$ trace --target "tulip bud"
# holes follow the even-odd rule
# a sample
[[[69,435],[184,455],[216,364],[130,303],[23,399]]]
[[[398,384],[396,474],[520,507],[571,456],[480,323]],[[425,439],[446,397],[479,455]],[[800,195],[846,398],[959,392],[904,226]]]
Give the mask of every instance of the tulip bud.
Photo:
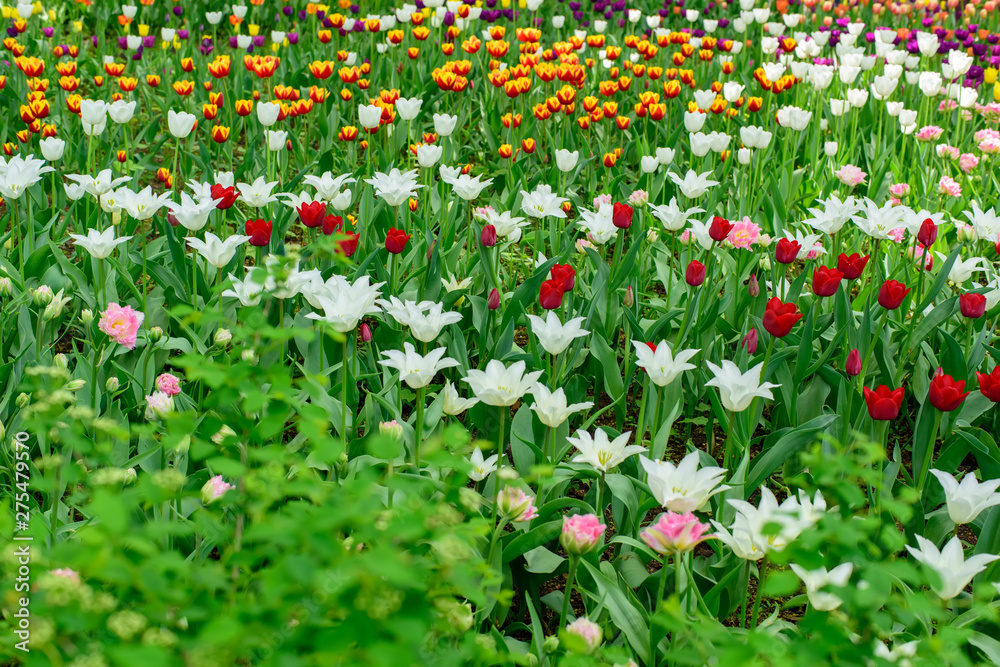
[[[862,364],[858,348],[854,348],[849,354],[846,360],[845,369],[848,375],[852,377],[859,375],[862,369]]]
[[[85,325],[90,325],[94,319],[94,315],[92,309],[84,309],[80,315],[81,322]]]
[[[498,289],[494,288],[490,292],[487,303],[489,310],[497,310],[500,306],[501,298]]]
[[[623,300],[623,304],[625,308],[630,308],[634,306],[635,300],[633,291],[632,286],[628,286]]]
[[[23,392],[18,395],[15,402],[18,408],[22,408],[22,409],[28,405],[30,401],[30,396]]]
[[[755,298],[760,295],[760,291],[759,284],[755,273],[751,274],[748,283],[748,292],[751,297]]]
[[[567,553],[574,555],[586,554],[594,550],[600,543],[606,527],[594,513],[584,515],[574,515],[570,517],[564,517],[560,539],[560,543]]]
[[[559,638],[555,635],[551,635],[546,637],[543,643],[543,651],[548,654],[553,653],[558,650],[559,646]]]
[[[256,352],[252,349],[249,348],[242,350],[241,355],[242,360],[246,362],[252,363],[256,363]]]
[[[124,482],[123,480],[124,485],[129,485],[133,483],[137,480],[137,474],[135,468],[128,468],[125,472]]]
[[[484,247],[492,247],[496,245],[497,241],[497,234],[495,226],[491,224],[487,224],[482,230],[481,235],[481,242]]]
[[[121,209],[116,208],[112,212],[112,225],[116,227],[121,224],[122,220],[122,216]]]
[[[10,278],[6,277],[2,277],[0,280],[0,295],[7,296],[12,295],[12,284]]]
[[[47,304],[42,315],[42,319],[47,322],[58,318],[61,316],[65,306],[64,302],[60,299],[56,299]]]
[[[148,335],[150,342],[154,344],[158,342],[162,339],[164,334],[162,328],[155,326],[149,330]]]
[[[8,251],[8,252],[12,250],[13,246],[13,240],[12,238],[8,238],[4,243],[4,249]]]
[[[699,286],[704,282],[706,269],[704,264],[703,264],[697,260],[692,260],[688,265],[685,274],[685,279],[688,285],[695,287]]]
[[[362,323],[360,327],[360,334],[363,342],[367,343],[371,341],[373,337],[371,329],[367,323]]]
[[[223,424],[219,431],[212,436],[211,437],[212,442],[217,445],[222,445],[226,440],[226,439],[231,437],[235,438],[237,434],[235,432],[232,428],[225,424]]]
[[[402,440],[403,434],[403,427],[395,420],[387,422],[380,422],[379,429],[380,434],[391,437],[396,440]]]
[[[46,285],[41,285],[32,292],[33,303],[37,306],[46,306],[51,302],[54,296],[51,288]]]
[[[53,365],[56,367],[64,370],[68,368],[68,363],[66,355],[62,353],[54,355],[53,361]]]
[[[744,336],[741,342],[741,345],[751,356],[756,352],[758,343],[758,336],[756,328],[751,328],[749,332]]]
[[[837,142],[833,141],[829,141],[824,143],[824,152],[827,157],[833,157],[837,154],[839,147]]]
[[[119,388],[120,384],[119,377],[113,376],[107,379],[105,387],[107,392],[114,392]]]
[[[221,346],[225,346],[229,344],[232,340],[232,336],[231,332],[227,329],[220,329],[215,332],[214,338],[214,344]]]
[[[82,379],[74,379],[67,383],[65,387],[68,391],[74,392],[80,390],[86,385],[86,381]]]

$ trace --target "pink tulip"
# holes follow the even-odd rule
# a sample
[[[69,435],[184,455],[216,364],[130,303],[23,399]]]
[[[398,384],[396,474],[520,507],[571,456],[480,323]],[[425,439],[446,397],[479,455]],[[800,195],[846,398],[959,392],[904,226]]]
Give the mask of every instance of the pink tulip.
[[[704,534],[711,527],[707,524],[700,523],[692,513],[681,514],[669,511],[660,514],[656,522],[648,527],[640,535],[643,541],[651,548],[658,553],[666,555],[683,553],[689,551],[701,542],[715,536]]]

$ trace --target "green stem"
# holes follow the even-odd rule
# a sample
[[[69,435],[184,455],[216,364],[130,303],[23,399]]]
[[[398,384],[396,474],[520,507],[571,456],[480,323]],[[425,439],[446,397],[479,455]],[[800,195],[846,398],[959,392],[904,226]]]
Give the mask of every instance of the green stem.
[[[414,451],[414,463],[418,475],[420,470],[420,450],[422,438],[424,415],[424,387],[416,389],[417,397]]]
[[[751,628],[756,629],[758,625],[758,620],[760,605],[763,595],[763,589],[766,576],[766,557],[760,561],[758,568],[758,577],[757,592],[754,602],[751,623]]]
[[[564,594],[563,604],[561,617],[561,622],[563,626],[568,625],[568,616],[570,609],[572,591],[577,570],[579,563],[580,557],[576,555],[570,555],[569,567]]]

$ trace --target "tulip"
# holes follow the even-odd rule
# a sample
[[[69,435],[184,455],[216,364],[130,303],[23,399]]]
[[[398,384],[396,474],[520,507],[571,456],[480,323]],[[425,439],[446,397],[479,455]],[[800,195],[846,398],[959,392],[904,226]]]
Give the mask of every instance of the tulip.
[[[773,336],[781,339],[788,334],[793,326],[802,318],[803,314],[797,312],[797,306],[792,303],[784,303],[777,297],[772,297],[767,303],[765,312],[762,318],[762,324],[765,330]]]
[[[836,293],[839,287],[843,274],[839,270],[821,266],[814,270],[813,275],[813,293],[820,297],[829,297]]]
[[[486,224],[481,231],[480,239],[483,246],[488,247],[494,247],[497,242],[497,234],[495,226],[491,224]]]
[[[862,363],[858,349],[854,347],[848,355],[845,365],[845,370],[849,377],[854,377],[859,375],[862,369]]]
[[[322,225],[326,217],[326,204],[320,201],[314,201],[301,204],[296,210],[302,223],[308,228],[315,228]]]
[[[606,528],[594,513],[584,515],[575,515],[568,517],[564,516],[560,539],[560,543],[567,553],[573,555],[581,555],[593,551],[599,544]]]
[[[499,291],[495,287],[490,291],[487,303],[489,310],[497,310],[500,306],[500,295]]]
[[[745,335],[741,341],[741,345],[751,356],[756,352],[758,344],[758,336],[756,328],[751,328],[749,332]]]
[[[577,164],[579,156],[579,151],[575,151],[571,152],[564,149],[556,149],[555,154],[556,164],[559,170],[565,173],[573,171]]]
[[[239,195],[236,191],[234,186],[226,187],[220,184],[213,184],[210,189],[212,200],[217,200],[216,208],[220,210],[226,210],[232,207]]]
[[[955,525],[965,525],[973,522],[983,510],[1000,504],[1000,493],[996,492],[1000,485],[1000,479],[978,481],[974,473],[966,473],[960,484],[955,477],[943,471],[933,469],[929,471],[937,478],[944,490],[946,503],[949,517]]]
[[[844,279],[849,281],[858,278],[861,274],[870,258],[870,255],[861,256],[859,253],[854,253],[849,256],[842,253],[839,255],[837,268],[843,275]]]
[[[273,224],[272,221],[266,221],[261,218],[256,220],[247,220],[245,227],[245,234],[250,237],[249,244],[256,247],[265,247],[269,245],[271,237]]]
[[[795,261],[802,247],[798,242],[792,239],[784,238],[780,238],[777,242],[775,250],[775,258],[777,262],[784,264],[790,264]]]
[[[633,217],[633,210],[631,206],[615,202],[613,205],[612,222],[615,227],[621,229],[627,229],[631,226]]]
[[[660,514],[656,522],[639,534],[644,543],[658,553],[664,555],[673,555],[688,552],[703,541],[715,537],[706,533],[710,528],[709,524],[700,523],[692,513],[681,514],[669,511]]]
[[[899,308],[906,295],[912,290],[896,280],[888,280],[881,287],[878,294],[878,301],[881,306],[888,310],[893,310]]]
[[[704,282],[706,274],[706,266],[697,260],[691,260],[687,266],[685,273],[685,280],[687,284],[693,287],[698,287]]]
[[[936,241],[938,234],[938,230],[937,226],[931,218],[927,218],[923,222],[920,227],[917,234],[917,239],[925,248],[929,248]]]
[[[944,373],[939,367],[929,386],[929,402],[937,409],[943,412],[953,411],[959,407],[968,395],[968,391],[963,391],[965,387],[965,381],[955,381],[953,377]]]
[[[552,310],[561,306],[565,289],[564,281],[557,279],[550,279],[542,283],[540,287],[539,302],[542,308],[548,310]]]
[[[196,117],[192,114],[184,112],[177,113],[171,109],[168,112],[168,128],[171,135],[178,139],[185,139],[193,130],[197,121]]]
[[[392,254],[399,254],[403,252],[408,242],[412,236],[399,229],[390,228],[385,241],[385,248]]]
[[[982,317],[985,313],[987,302],[986,296],[976,293],[969,292],[962,294],[959,298],[959,302],[961,314],[965,317],[971,319],[976,319]]]
[[[732,230],[733,224],[727,220],[718,216],[714,216],[709,229],[709,236],[716,242],[721,242],[727,238]]]
[[[904,388],[891,389],[885,385],[880,385],[874,390],[864,386],[864,398],[866,402],[869,414],[873,420],[888,421],[895,419],[898,415],[904,398]]]
[[[563,265],[556,264],[551,268],[550,273],[551,279],[563,282],[564,292],[572,292],[575,286],[575,270],[572,265],[567,263]]]
[[[271,102],[269,103],[259,103],[257,106],[257,116],[260,124],[268,128],[276,123],[281,110],[281,105],[277,102]]]
[[[990,374],[982,373],[977,371],[977,375],[980,391],[986,398],[995,403],[1000,403],[1000,366],[996,366]]]
[[[976,554],[965,560],[963,544],[957,536],[951,538],[940,552],[933,542],[919,535],[915,535],[919,548],[905,547],[915,559],[935,572],[939,583],[932,584],[931,589],[943,600],[949,600],[958,596],[965,588],[976,574],[985,570],[988,564],[1000,558],[1000,555]],[[921,35],[928,33],[917,33]]]

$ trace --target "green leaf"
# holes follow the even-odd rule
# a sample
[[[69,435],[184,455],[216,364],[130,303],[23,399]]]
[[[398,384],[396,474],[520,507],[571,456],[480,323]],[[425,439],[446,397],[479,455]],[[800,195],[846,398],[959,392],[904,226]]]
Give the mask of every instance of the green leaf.
[[[780,466],[793,455],[816,439],[818,433],[825,430],[838,420],[838,416],[830,414],[821,416],[792,429],[781,436],[775,444],[754,459],[752,467],[748,476],[745,491],[746,499]]]

